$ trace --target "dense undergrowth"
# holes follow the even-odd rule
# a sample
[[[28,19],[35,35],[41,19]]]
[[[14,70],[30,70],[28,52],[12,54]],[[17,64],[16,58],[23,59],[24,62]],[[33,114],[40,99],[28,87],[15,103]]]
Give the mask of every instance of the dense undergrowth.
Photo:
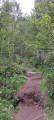
[[[54,70],[50,70],[52,69],[49,67],[44,66],[43,68],[43,66],[39,68],[39,71],[43,73],[43,75],[41,84],[42,96],[43,104],[47,107],[46,111],[48,115],[49,119],[50,120],[54,120]]]
[[[17,58],[16,63],[9,63],[1,65],[0,70],[0,112],[1,110],[0,115],[0,120],[10,120],[14,119],[12,117],[12,110],[14,110],[15,105],[15,101],[18,101],[18,98],[16,98],[15,99],[14,94],[21,89],[23,84],[25,83],[26,79],[25,73],[27,69],[33,69],[31,70],[35,72],[36,71],[42,72],[41,73],[43,74],[42,79],[41,86],[42,94],[42,98],[44,106],[47,106],[48,108],[47,112],[49,116],[49,120],[54,120],[54,114],[53,116],[54,106],[54,70],[50,68],[52,67],[49,65],[47,66],[44,62],[37,59],[33,57],[28,58],[30,59],[24,58],[23,60],[19,58]],[[45,95],[49,97],[47,97],[45,99]]]
[[[16,92],[21,89],[23,84],[25,83],[26,77],[24,74],[25,73],[25,69],[22,67],[19,66],[21,65],[13,64],[12,63],[10,64],[4,65],[0,67],[0,120],[12,120],[12,110],[14,110],[15,98],[16,100],[19,99],[14,97],[15,92]]]

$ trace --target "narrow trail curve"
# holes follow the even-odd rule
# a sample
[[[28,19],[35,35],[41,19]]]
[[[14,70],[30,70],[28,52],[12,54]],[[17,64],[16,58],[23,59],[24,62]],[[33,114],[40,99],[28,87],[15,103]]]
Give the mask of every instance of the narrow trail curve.
[[[31,70],[27,70],[27,82],[26,83],[23,87],[21,91],[19,91],[16,95],[19,99],[20,102],[18,103],[21,105],[21,109],[20,113],[15,114],[17,113],[13,113],[13,120],[48,120],[47,116],[44,112],[44,110],[40,107],[41,101],[41,97],[40,86],[42,74],[38,72],[32,72]]]

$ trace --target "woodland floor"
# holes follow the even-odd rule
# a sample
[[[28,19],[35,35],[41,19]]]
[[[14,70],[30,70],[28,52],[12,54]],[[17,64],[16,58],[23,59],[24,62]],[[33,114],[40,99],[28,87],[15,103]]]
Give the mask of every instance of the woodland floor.
[[[42,74],[38,72],[32,72],[31,70],[27,70],[27,81],[23,87],[22,90],[17,93],[16,94],[16,95],[19,99],[19,104],[21,105],[21,109],[19,113],[13,113],[13,119],[16,120],[48,120],[47,116],[44,111],[44,110],[41,106],[42,100],[41,102],[41,97],[40,86]]]

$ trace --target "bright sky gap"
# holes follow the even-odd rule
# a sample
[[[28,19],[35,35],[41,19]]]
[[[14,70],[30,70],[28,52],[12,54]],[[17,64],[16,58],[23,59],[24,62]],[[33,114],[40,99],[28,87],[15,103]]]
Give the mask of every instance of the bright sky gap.
[[[16,0],[19,4],[20,2],[20,7],[23,13],[25,13],[30,14],[30,13],[33,8],[34,4],[34,0]]]

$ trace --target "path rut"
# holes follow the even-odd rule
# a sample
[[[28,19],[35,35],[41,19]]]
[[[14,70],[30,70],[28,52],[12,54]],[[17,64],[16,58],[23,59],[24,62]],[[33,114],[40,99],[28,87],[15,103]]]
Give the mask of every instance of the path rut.
[[[48,120],[47,116],[44,112],[44,111],[41,107],[41,101],[42,103],[41,99],[41,95],[40,86],[42,74],[38,72],[32,72],[31,70],[27,70],[27,81],[23,87],[22,90],[21,90],[17,93],[16,94],[17,98],[18,97],[20,102],[19,103],[21,106],[21,111],[18,113],[13,113],[13,120]]]

